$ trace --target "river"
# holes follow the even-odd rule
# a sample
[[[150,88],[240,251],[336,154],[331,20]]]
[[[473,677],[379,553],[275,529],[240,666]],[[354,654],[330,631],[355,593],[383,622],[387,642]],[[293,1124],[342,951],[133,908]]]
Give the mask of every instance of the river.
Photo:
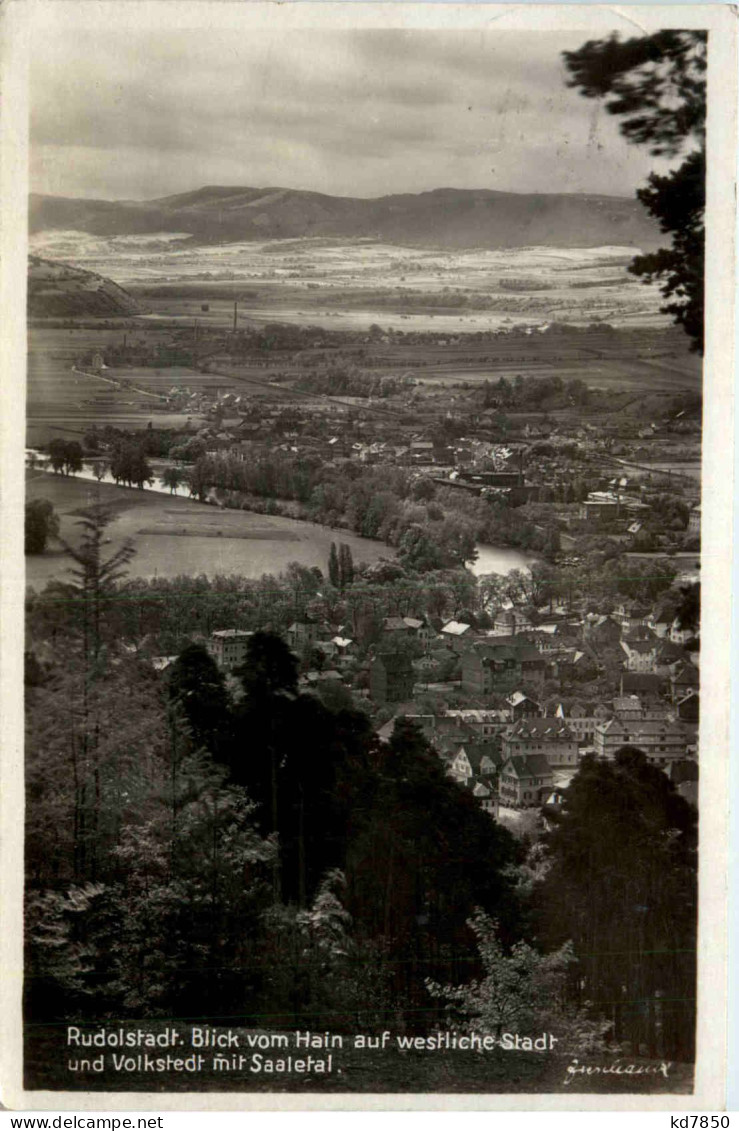
[[[528,570],[537,559],[512,548],[503,548],[480,544],[476,548],[479,556],[471,568],[476,577],[491,573],[506,575],[515,569]]]

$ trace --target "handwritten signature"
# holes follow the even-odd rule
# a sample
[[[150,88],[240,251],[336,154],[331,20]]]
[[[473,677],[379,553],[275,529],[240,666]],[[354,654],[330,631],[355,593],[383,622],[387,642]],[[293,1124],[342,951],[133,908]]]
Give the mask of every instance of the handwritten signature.
[[[617,1060],[607,1065],[580,1064],[578,1058],[573,1058],[571,1064],[567,1067],[563,1085],[567,1086],[573,1082],[577,1076],[606,1075],[631,1076],[662,1076],[667,1080],[672,1063],[663,1061],[659,1064],[642,1064],[626,1063],[621,1060]]]

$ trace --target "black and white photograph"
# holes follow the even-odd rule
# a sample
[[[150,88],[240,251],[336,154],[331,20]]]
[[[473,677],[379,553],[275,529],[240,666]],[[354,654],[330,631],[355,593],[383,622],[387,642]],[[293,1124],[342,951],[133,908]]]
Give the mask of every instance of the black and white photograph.
[[[22,977],[17,978],[19,1085],[25,1106],[111,1106],[121,1094],[147,1096],[151,1108],[182,1095],[260,1103],[401,1096],[482,1107],[555,1097],[559,1105],[682,1104],[721,1095],[728,739],[728,629],[731,485],[731,327],[733,291],[710,273],[733,268],[733,227],[719,228],[735,172],[717,139],[736,132],[735,76],[712,98],[736,31],[721,5],[582,10],[466,5],[176,5],[153,5],[42,4],[27,23],[27,235],[25,415],[16,425],[22,512],[22,695],[25,725],[15,814],[22,841]]]

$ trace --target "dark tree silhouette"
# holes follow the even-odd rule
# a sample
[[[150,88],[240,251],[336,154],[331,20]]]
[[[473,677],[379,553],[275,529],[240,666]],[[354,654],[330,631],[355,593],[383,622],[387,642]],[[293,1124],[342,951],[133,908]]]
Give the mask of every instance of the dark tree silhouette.
[[[468,977],[472,938],[467,921],[478,906],[498,920],[506,945],[513,941],[517,928],[518,909],[510,867],[519,861],[519,846],[510,833],[484,813],[475,797],[450,779],[441,760],[414,722],[398,719],[389,744],[375,744],[349,787],[351,815],[347,851],[348,908],[365,934],[380,940],[394,974],[393,983],[398,995],[416,1010],[429,1009],[424,978],[458,982]]]
[[[338,558],[339,574],[339,586],[342,591],[353,583],[354,573],[353,559],[350,547],[344,543],[340,543]]]
[[[169,680],[169,698],[181,707],[190,727],[194,740],[216,755],[226,741],[229,719],[229,702],[224,676],[205,647],[198,644],[189,644],[179,655],[171,669]]]
[[[707,32],[699,30],[665,30],[623,41],[615,34],[604,40],[588,41],[578,51],[564,53],[565,63],[572,77],[568,85],[579,89],[586,97],[604,99],[607,111],[622,118],[620,130],[630,143],[646,146],[654,156],[673,157],[686,154],[682,164],[664,177],[651,173],[647,186],[637,191],[638,198],[658,221],[662,232],[671,236],[671,247],[634,258],[629,271],[648,282],[659,281],[662,294],[668,301],[662,309],[691,336],[693,349],[702,352],[704,337],[704,240],[706,75]]]
[[[330,582],[335,588],[339,588],[340,582],[340,568],[336,545],[333,541],[331,544],[328,565],[328,574]]]
[[[116,482],[125,482],[130,486],[134,485],[140,488],[153,481],[153,472],[146,458],[143,445],[131,443],[119,446],[115,451],[111,463],[111,473]]]
[[[252,708],[274,707],[274,699],[284,696],[294,696],[297,689],[297,660],[281,636],[272,632],[258,631],[253,634],[248,641],[245,662],[238,672],[245,692],[247,707]]]
[[[616,1040],[628,1040],[633,1051],[689,1060],[694,1050],[697,895],[697,812],[676,790],[671,781],[635,747],[625,746],[608,762],[586,756],[566,792],[563,809],[545,843],[550,866],[539,893],[539,943],[550,947],[571,939],[579,961],[578,992],[602,1014],[614,1020]]]
[[[63,475],[70,475],[82,470],[82,446],[76,441],[69,441],[55,437],[50,443],[49,448],[50,461],[54,472],[62,471]]]
[[[238,722],[238,733],[231,760],[232,773],[236,781],[247,786],[251,796],[261,805],[260,816],[264,830],[273,833],[279,832],[282,817],[280,802],[282,772],[290,745],[285,736],[286,727],[297,692],[297,660],[281,637],[274,633],[258,631],[248,641],[245,663],[238,671],[244,691]],[[282,896],[282,879],[279,860],[275,858],[273,865],[273,896],[277,902]]]

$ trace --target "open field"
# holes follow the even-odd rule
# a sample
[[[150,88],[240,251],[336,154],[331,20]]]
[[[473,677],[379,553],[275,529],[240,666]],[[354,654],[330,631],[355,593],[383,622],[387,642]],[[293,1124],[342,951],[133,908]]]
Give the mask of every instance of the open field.
[[[379,376],[408,376],[419,384],[419,395],[438,386],[530,377],[580,378],[593,387],[660,396],[701,389],[700,361],[688,351],[686,339],[658,310],[662,297],[626,272],[633,251],[627,248],[476,250],[452,252],[385,245],[368,241],[294,240],[195,247],[175,234],[108,240],[72,232],[42,232],[33,237],[34,249],[106,275],[130,289],[150,313],[123,321],[119,331],[100,320],[100,327],[32,328],[28,383],[29,445],[45,443],[55,434],[82,432],[94,421],[144,429],[149,423],[185,426],[187,414],[167,412],[161,398],[175,385],[190,392],[230,391],[260,398],[327,401],[291,387],[309,372],[300,350],[257,351],[253,356],[207,359],[217,337],[219,355],[238,301],[238,327],[260,327],[275,321],[344,332],[338,339],[324,339],[317,347],[325,364],[347,364],[347,346],[363,353],[357,364]],[[106,374],[127,383],[127,389],[70,374],[79,353],[114,343],[155,347],[176,333],[186,349],[199,340],[197,355],[212,373],[148,367]],[[389,336],[364,336],[372,325],[404,332]],[[433,335],[419,342],[412,333]]]
[[[143,366],[106,369],[98,376],[73,370],[81,353],[121,342],[125,332],[130,343],[159,344],[165,327],[114,330],[101,321],[100,329],[31,327],[27,392],[27,445],[34,447],[47,444],[55,435],[80,438],[93,423],[137,430],[149,427],[202,427],[203,417],[179,400],[179,410],[163,399],[175,388],[184,393],[219,395],[228,392],[253,399],[307,403],[327,409],[334,404],[356,403],[356,398],[329,397],[293,387],[312,370],[303,366],[304,352],[277,351],[208,363],[209,373],[196,368]],[[613,401],[612,412],[626,413],[643,423],[644,412],[658,412],[662,402],[680,392],[700,392],[700,361],[689,353],[677,331],[636,331],[510,335],[484,339],[462,334],[452,340],[434,336],[424,342],[393,340],[366,343],[362,363],[373,376],[409,376],[417,385],[413,408],[421,428],[431,395],[457,384],[474,385],[503,378],[513,383],[517,376],[579,378],[589,386],[609,389],[623,395]],[[320,348],[324,365],[346,364],[347,340]],[[372,415],[395,416],[402,407],[395,401],[373,401]],[[588,408],[554,409],[553,417],[587,419]]]
[[[142,330],[134,335],[123,329],[110,329],[102,321],[99,330],[82,327],[67,329],[34,327],[30,330],[27,376],[27,442],[29,446],[45,445],[56,436],[79,439],[92,424],[110,424],[116,427],[139,430],[148,426],[185,428],[189,419],[195,429],[203,422],[199,416],[168,410],[161,396],[175,383],[199,389],[208,387],[218,391],[237,387],[226,379],[197,373],[186,369],[118,369],[107,371],[98,376],[75,370],[75,360],[84,352],[121,341],[125,332],[130,340],[161,340],[161,332]]]
[[[107,550],[112,554],[128,537],[133,539],[137,554],[128,571],[132,577],[173,577],[184,574],[213,576],[235,574],[257,579],[266,573],[276,574],[292,561],[326,570],[332,540],[349,544],[355,562],[371,563],[394,556],[394,551],[383,543],[288,518],[235,511],[221,511],[201,503],[154,492],[119,487],[43,472],[28,472],[26,488],[26,499],[46,498],[52,502],[60,518],[60,536],[75,545],[80,535],[75,523],[81,509],[100,499],[114,508],[115,518],[108,529]],[[42,555],[26,557],[27,584],[39,589],[51,580],[65,579],[70,560],[61,548],[50,548]]]
[[[618,389],[636,395],[701,390],[701,361],[688,351],[684,337],[676,330],[623,330],[616,332],[595,329],[588,332],[520,333],[484,338],[461,332],[449,340],[440,334],[424,341],[396,339],[375,342],[365,339],[363,359],[358,364],[378,375],[406,376],[425,387],[433,388],[465,383],[472,385],[504,378],[512,383],[517,377],[559,377],[563,380],[580,379],[594,388]],[[216,365],[219,370],[243,381],[273,380],[278,367],[281,381],[299,380],[309,371],[302,367],[303,356],[280,351],[269,357],[248,359],[248,364]],[[320,351],[328,363],[342,361],[340,345],[324,344]]]

